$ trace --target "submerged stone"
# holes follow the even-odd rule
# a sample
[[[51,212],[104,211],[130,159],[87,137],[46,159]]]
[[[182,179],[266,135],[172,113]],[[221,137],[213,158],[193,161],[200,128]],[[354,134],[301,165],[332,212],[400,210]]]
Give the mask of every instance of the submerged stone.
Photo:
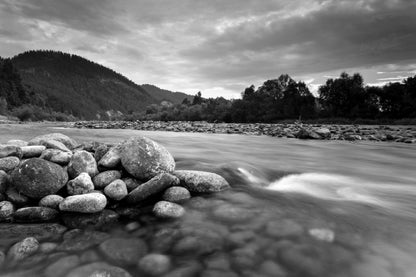
[[[127,271],[119,267],[113,266],[108,264],[104,262],[94,262],[96,263],[92,263],[80,266],[70,271],[66,276],[67,277],[133,277]]]
[[[37,239],[33,237],[28,237],[15,244],[8,250],[7,254],[7,258],[11,263],[15,263],[21,261],[26,258],[33,254],[37,251],[39,247],[39,243]]]
[[[218,192],[230,188],[230,186],[226,180],[221,176],[217,174],[209,172],[188,170],[176,170],[173,174],[178,177],[180,181],[180,185],[186,188],[191,192],[202,193],[209,193]]]
[[[58,211],[54,209],[46,207],[27,207],[23,208],[17,209],[13,216],[16,221],[21,222],[44,222],[51,221],[57,218],[58,214]]]
[[[147,250],[147,245],[143,240],[137,239],[112,238],[103,242],[99,245],[99,249],[102,254],[113,263],[126,266],[129,265],[135,265],[142,256],[146,254]]]
[[[140,259],[138,264],[140,269],[147,274],[151,275],[152,276],[158,276],[163,274],[169,271],[171,267],[171,261],[169,257],[169,256],[161,254],[153,253],[149,254],[148,254]]]
[[[153,213],[158,217],[163,218],[178,218],[182,217],[185,213],[185,209],[181,206],[175,203],[173,203],[165,201],[160,201],[155,204],[155,205],[153,209]]]

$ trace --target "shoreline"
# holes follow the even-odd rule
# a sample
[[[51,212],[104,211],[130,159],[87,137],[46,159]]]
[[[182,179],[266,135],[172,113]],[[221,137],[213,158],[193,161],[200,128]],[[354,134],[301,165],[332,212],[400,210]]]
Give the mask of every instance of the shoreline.
[[[176,132],[199,133],[225,134],[262,135],[280,138],[312,139],[319,140],[370,141],[384,141],[406,143],[416,143],[416,126],[407,125],[403,126],[395,125],[348,125],[326,124],[288,124],[278,123],[274,124],[260,123],[210,123],[206,122],[172,121],[165,122],[161,121],[138,121],[134,122],[126,121],[79,121],[68,125],[74,128],[83,129],[127,129],[147,131],[163,131]]]

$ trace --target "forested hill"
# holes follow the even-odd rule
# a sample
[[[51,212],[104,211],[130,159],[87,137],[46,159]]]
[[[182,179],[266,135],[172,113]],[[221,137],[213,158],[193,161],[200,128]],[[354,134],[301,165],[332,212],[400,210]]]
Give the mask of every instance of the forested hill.
[[[42,104],[56,111],[72,114],[78,118],[93,119],[97,118],[97,114],[104,115],[108,111],[127,113],[143,110],[150,104],[157,104],[164,100],[179,103],[184,99],[184,95],[178,95],[170,93],[157,93],[153,94],[120,74],[108,68],[78,56],[54,51],[28,51],[12,58],[11,62],[18,72],[24,87],[39,99],[41,99]]]
[[[173,92],[168,90],[162,89],[156,86],[149,84],[142,84],[141,87],[146,90],[149,94],[158,99],[168,101],[174,104],[178,104],[182,102],[185,98],[192,102],[193,98],[193,96],[180,92]]]

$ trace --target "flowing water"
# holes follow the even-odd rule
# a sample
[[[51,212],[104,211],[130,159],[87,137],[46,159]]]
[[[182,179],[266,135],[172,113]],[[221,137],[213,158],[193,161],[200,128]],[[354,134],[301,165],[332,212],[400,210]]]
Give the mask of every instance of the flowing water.
[[[391,143],[323,141],[305,141],[257,136],[152,132],[125,130],[91,130],[0,126],[2,142],[13,138],[28,139],[38,134],[59,131],[81,141],[97,141],[114,143],[134,135],[144,135],[157,141],[166,147],[175,157],[178,169],[190,169],[212,171],[224,176],[232,186],[231,190],[207,197],[197,197],[184,204],[187,212],[182,219],[166,222],[143,217],[137,219],[141,227],[134,231],[127,230],[123,224],[107,231],[114,236],[139,237],[147,242],[149,251],[167,254],[171,257],[174,266],[166,276],[295,276],[416,277],[416,145]],[[126,267],[133,276],[146,276],[134,267]]]

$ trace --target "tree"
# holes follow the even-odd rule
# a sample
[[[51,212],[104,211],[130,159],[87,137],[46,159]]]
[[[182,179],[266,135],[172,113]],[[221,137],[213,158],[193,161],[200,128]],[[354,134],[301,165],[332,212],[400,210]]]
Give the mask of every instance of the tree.
[[[203,100],[202,95],[201,97],[201,92],[199,91],[194,97],[192,104],[193,105],[198,105],[202,104]]]

